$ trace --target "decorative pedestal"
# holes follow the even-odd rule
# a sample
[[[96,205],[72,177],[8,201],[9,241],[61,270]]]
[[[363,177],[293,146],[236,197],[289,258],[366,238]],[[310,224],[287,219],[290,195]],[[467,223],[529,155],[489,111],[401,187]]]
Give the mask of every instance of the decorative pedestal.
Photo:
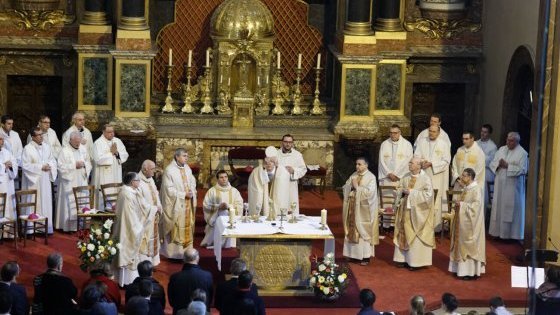
[[[254,112],[253,107],[254,101],[252,97],[243,97],[235,96],[233,99],[233,116],[232,127],[253,127],[254,116]]]

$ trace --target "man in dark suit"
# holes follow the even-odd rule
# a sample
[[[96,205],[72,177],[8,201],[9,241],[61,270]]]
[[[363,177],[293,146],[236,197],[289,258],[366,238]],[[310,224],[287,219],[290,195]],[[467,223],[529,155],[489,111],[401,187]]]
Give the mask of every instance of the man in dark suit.
[[[238,275],[238,286],[236,290],[230,294],[224,297],[222,304],[222,310],[220,314],[225,315],[233,315],[250,313],[260,315],[265,315],[265,308],[263,300],[251,291],[253,276],[249,271],[245,270]]]
[[[139,295],[132,296],[126,305],[126,315],[164,315],[164,310],[161,306],[160,301],[151,299],[153,291],[153,282],[149,279],[141,279],[137,284]]]
[[[16,283],[16,277],[19,275],[20,271],[19,265],[14,261],[9,261],[1,268],[0,275],[0,291],[4,291],[9,292],[12,301],[12,305],[10,313],[12,315],[25,315],[29,314],[29,308],[27,296],[25,287]]]
[[[139,288],[140,282],[145,279],[150,280],[152,283],[153,291],[151,295],[151,301],[157,301],[161,304],[161,308],[165,310],[166,302],[164,289],[161,285],[157,280],[153,278],[153,265],[151,261],[147,260],[138,263],[137,269],[139,276],[131,284],[126,287],[125,298],[125,303],[134,296],[140,295]]]
[[[217,309],[222,313],[223,308],[222,303],[226,296],[230,295],[237,290],[238,284],[238,278],[240,273],[246,270],[246,263],[242,258],[237,258],[232,261],[230,269],[231,279],[221,283],[217,286],[216,291],[214,304]],[[251,291],[258,297],[258,291],[256,285],[251,285]]]
[[[52,253],[47,258],[47,266],[48,268],[46,272],[36,277],[33,282],[35,291],[33,306],[33,314],[55,315],[66,314],[70,315],[76,313],[77,289],[70,278],[62,274],[63,259],[60,253]]]
[[[6,315],[10,314],[10,310],[12,306],[12,298],[10,292],[6,290],[2,290],[4,291],[0,291],[0,315],[2,315],[6,314]]]
[[[182,270],[172,275],[169,282],[168,289],[168,297],[170,305],[173,307],[173,314],[175,315],[179,309],[186,308],[191,301],[191,296],[194,290],[201,289],[206,292],[207,299],[206,304],[209,311],[213,294],[213,282],[211,273],[199,267],[198,265],[200,257],[198,251],[193,248],[187,248],[184,253],[184,265]]]
[[[368,289],[362,289],[359,294],[359,296],[361,307],[360,312],[359,310],[358,315],[380,315],[382,314],[374,309],[374,304],[376,300],[376,296],[374,292],[372,290]]]

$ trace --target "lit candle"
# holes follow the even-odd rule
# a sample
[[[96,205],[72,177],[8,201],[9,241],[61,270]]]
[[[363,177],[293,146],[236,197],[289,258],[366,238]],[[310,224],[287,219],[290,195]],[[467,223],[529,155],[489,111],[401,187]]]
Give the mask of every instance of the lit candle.
[[[321,212],[321,223],[322,225],[326,225],[327,221],[327,211],[326,209],[322,209]]]
[[[321,59],[321,54],[320,52],[317,56],[317,69],[320,69]]]
[[[168,63],[171,67],[172,63],[172,50],[170,47],[169,52],[169,56]]]
[[[191,67],[192,65],[192,50],[189,50],[188,55],[188,67]]]
[[[209,67],[210,65],[210,51],[211,50],[207,49],[206,54],[206,67]]]
[[[260,86],[260,77],[257,77],[257,85]]]
[[[232,225],[234,222],[235,209],[231,206],[230,205],[229,212],[229,223]]]
[[[281,67],[281,54],[279,50],[277,53],[277,69],[280,69]]]
[[[298,59],[297,68],[300,69],[301,69],[302,59],[302,55],[300,52],[298,55]]]

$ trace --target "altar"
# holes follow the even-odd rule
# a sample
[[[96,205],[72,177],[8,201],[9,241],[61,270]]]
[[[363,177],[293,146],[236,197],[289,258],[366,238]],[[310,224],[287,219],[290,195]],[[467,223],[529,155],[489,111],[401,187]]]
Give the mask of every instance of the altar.
[[[314,217],[301,215],[296,223],[280,222],[280,220],[272,221],[266,221],[266,217],[261,217],[259,222],[243,223],[239,218],[230,229],[228,217],[219,217],[216,223],[214,231],[214,244],[221,244],[224,238],[236,238],[241,258],[247,262],[247,267],[254,276],[253,282],[260,288],[280,294],[284,291],[292,289],[299,290],[307,288],[311,267],[310,259],[312,247],[312,241],[324,239],[324,254],[335,252],[335,241],[334,236],[327,225],[324,230],[320,229],[320,217]],[[214,251],[219,270],[221,270],[221,246],[215,246]]]

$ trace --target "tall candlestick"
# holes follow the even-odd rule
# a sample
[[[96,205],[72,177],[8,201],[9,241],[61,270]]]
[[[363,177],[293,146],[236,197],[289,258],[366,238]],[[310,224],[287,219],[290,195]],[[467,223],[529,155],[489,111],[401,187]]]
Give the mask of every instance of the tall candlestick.
[[[281,67],[281,54],[279,50],[277,53],[277,69],[280,69]]]
[[[267,73],[266,78],[266,84],[270,83],[269,82],[269,76]]]
[[[168,64],[171,65],[172,65],[172,52],[173,52],[171,48],[169,48],[169,53]]]
[[[220,76],[220,84],[221,84],[223,80],[223,76],[221,74]]]
[[[189,50],[188,55],[188,67],[191,67],[192,65],[192,50]]]
[[[228,86],[230,86],[231,80],[232,79],[228,78]]]
[[[300,52],[298,55],[298,59],[297,68],[300,69],[301,69],[302,59],[302,55]]]
[[[317,58],[317,69],[320,69],[321,61],[321,53],[318,53]]]
[[[210,63],[210,51],[208,48],[206,51],[206,67],[209,67]]]
[[[321,225],[326,225],[327,221],[327,211],[326,209],[322,209],[321,212]]]
[[[257,86],[260,86],[260,77],[257,77]]]

